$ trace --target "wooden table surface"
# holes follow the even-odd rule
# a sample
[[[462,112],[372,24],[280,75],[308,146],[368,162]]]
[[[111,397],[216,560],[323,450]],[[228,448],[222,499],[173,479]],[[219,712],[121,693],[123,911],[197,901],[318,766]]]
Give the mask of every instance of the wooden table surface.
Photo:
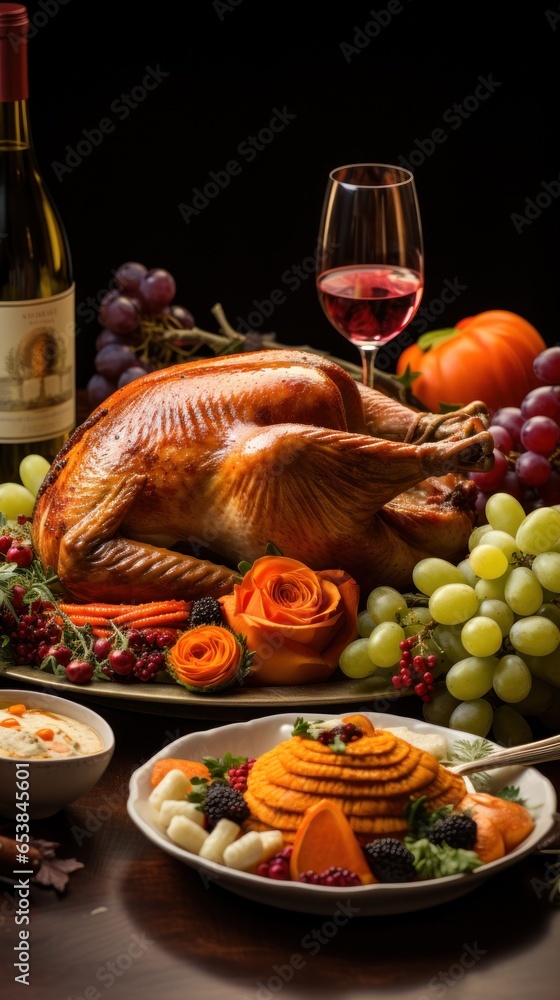
[[[157,849],[134,826],[125,811],[129,777],[136,767],[178,736],[215,725],[212,721],[151,715],[117,707],[108,699],[91,705],[106,718],[116,735],[116,752],[102,780],[92,791],[55,817],[31,823],[32,836],[59,842],[58,858],[74,857],[86,866],[72,874],[65,893],[34,886],[31,893],[31,970],[28,990],[14,983],[12,966],[17,930],[9,882],[0,882],[0,950],[3,974],[0,995],[7,1000],[24,995],[34,1000],[95,1000],[108,994],[112,1000],[269,1000],[278,993],[284,998],[364,1000],[368,997],[469,1000],[473,998],[549,1000],[558,994],[560,911],[547,901],[545,857],[533,855],[458,900],[420,912],[386,917],[352,918],[329,937],[335,925],[325,917],[272,909],[233,895]],[[541,766],[559,790],[560,763]],[[416,714],[407,698],[391,709],[401,715]],[[13,834],[13,822],[0,819],[0,834]],[[73,689],[73,697],[88,704],[87,691]]]

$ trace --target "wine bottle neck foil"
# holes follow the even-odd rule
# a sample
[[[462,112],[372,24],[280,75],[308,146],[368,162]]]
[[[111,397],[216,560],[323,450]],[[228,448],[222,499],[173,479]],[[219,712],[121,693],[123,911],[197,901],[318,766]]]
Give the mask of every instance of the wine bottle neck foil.
[[[14,102],[28,99],[27,37],[27,33],[29,29],[29,19],[26,7],[16,3],[0,3],[0,102]]]

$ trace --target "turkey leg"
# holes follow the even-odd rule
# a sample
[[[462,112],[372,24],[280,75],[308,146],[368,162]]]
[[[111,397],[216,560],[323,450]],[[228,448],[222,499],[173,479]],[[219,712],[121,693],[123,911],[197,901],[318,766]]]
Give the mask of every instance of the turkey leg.
[[[403,441],[419,444],[447,438],[468,438],[487,430],[490,421],[488,411],[484,403],[480,401],[474,401],[459,410],[437,414],[417,411],[360,384],[359,389],[363,404],[367,427],[370,434],[390,440]]]

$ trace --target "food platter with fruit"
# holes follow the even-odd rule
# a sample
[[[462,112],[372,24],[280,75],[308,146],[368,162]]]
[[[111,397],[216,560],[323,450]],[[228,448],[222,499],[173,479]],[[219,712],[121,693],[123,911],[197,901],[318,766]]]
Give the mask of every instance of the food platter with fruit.
[[[128,813],[141,831],[162,850],[232,892],[276,907],[331,914],[339,898],[352,903],[361,916],[423,909],[461,896],[532,851],[552,826],[556,799],[552,786],[544,776],[531,768],[488,772],[486,791],[465,793],[463,783],[442,764],[460,750],[457,732],[416,720],[368,712],[352,721],[322,719],[315,712],[303,719],[292,713],[213,729],[180,738],[139,767],[131,777]],[[400,771],[401,796],[420,808],[424,801],[443,809],[428,827],[419,824],[396,816],[395,778],[380,779],[380,769],[388,776],[395,771],[397,757],[409,764]],[[281,792],[282,808],[264,814],[261,796],[274,800],[274,790]],[[293,831],[290,808],[303,809]],[[340,739],[346,726],[354,729],[346,743]],[[482,757],[496,747],[488,742],[478,754]],[[328,774],[333,770],[341,777],[334,787]],[[325,789],[332,807],[325,812]],[[314,779],[302,777],[308,770],[317,774]],[[477,830],[463,818],[478,820]],[[294,791],[304,783],[311,792]],[[469,743],[474,752],[477,741],[471,737]],[[272,782],[265,794],[262,782]],[[507,849],[500,829],[506,829]],[[520,797],[526,805],[510,801]],[[366,769],[354,767],[360,760]]]

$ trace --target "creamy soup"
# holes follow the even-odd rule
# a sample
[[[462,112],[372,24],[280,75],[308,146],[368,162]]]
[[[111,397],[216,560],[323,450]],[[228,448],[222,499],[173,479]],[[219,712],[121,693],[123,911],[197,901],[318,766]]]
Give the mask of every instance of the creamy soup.
[[[97,732],[88,725],[67,716],[37,708],[29,708],[23,704],[9,705],[0,703],[0,756],[21,759],[58,759],[86,755],[98,752],[103,749],[103,741]]]

